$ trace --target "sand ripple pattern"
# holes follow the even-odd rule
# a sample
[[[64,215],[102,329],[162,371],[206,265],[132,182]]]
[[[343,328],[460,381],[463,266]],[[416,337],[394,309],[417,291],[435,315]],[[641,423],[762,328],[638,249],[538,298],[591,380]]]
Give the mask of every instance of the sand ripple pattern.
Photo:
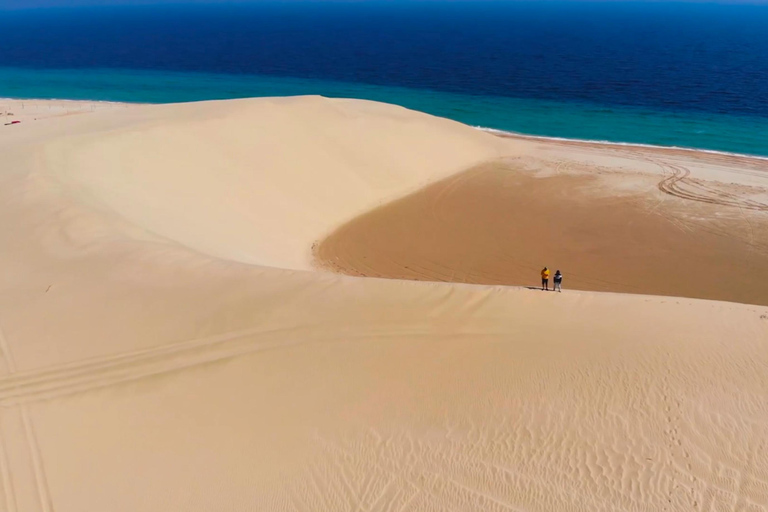
[[[420,435],[411,431],[385,431],[373,428],[364,433],[339,439],[338,435],[317,433],[316,442],[324,448],[323,456],[309,468],[303,480],[293,484],[290,498],[294,510],[381,510],[386,511],[449,510],[508,511],[585,510],[736,511],[761,512],[768,510],[768,424],[743,422],[739,418],[721,415],[715,410],[688,409],[683,401],[663,394],[661,403],[669,403],[665,423],[659,426],[666,445],[655,447],[653,440],[656,434],[620,415],[608,415],[597,421],[584,410],[545,411],[535,405],[519,411],[515,418],[501,416],[481,424],[466,418]]]

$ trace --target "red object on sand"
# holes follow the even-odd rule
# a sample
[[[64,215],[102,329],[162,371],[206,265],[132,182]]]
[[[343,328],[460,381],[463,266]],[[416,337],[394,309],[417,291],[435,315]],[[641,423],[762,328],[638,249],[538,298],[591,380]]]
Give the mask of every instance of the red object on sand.
[[[10,123],[11,124],[18,124],[22,121],[16,120],[15,120]]]

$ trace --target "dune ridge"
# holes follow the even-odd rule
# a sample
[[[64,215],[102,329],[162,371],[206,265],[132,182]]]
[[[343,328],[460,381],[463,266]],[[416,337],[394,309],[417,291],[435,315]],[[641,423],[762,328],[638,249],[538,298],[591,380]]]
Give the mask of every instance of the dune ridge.
[[[266,266],[311,269],[310,245],[344,221],[439,178],[500,155],[507,143],[457,123],[371,102],[302,97],[288,99],[267,99],[203,103],[191,110],[185,105],[143,107],[146,116],[106,135],[99,132],[75,142],[69,140],[47,147],[47,166],[77,181],[87,193],[142,227],[213,256]],[[105,165],[108,155],[121,155],[121,160]],[[400,149],[404,145],[420,149],[405,155]],[[160,164],[165,172],[154,172]]]
[[[768,510],[768,308],[717,301],[580,291],[549,295],[516,287],[349,277],[313,268],[312,244],[361,213],[486,161],[517,162],[522,171],[542,177],[559,171],[545,162],[567,154],[571,173],[595,173],[629,163],[616,154],[494,137],[474,129],[393,106],[313,97],[159,106],[104,106],[97,112],[56,104],[63,116],[45,117],[46,103],[1,134],[0,217],[0,511],[334,510],[585,510]],[[762,174],[711,163],[693,168],[691,179],[739,181],[757,202]],[[594,191],[607,195],[633,193],[664,172],[645,160],[640,181],[604,179]]]

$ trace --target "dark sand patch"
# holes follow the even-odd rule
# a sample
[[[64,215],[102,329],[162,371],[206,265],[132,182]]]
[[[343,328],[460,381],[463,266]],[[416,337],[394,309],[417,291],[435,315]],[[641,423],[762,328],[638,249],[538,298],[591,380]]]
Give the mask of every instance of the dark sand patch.
[[[691,297],[768,305],[768,214],[674,197],[660,192],[653,177],[646,177],[647,186],[613,195],[606,193],[606,183],[597,177],[564,175],[537,177],[506,164],[496,163],[483,165],[430,186],[418,192],[356,218],[317,245],[315,253],[320,264],[337,272],[360,276],[489,284],[539,286],[539,270],[544,266],[564,272],[564,288]]]

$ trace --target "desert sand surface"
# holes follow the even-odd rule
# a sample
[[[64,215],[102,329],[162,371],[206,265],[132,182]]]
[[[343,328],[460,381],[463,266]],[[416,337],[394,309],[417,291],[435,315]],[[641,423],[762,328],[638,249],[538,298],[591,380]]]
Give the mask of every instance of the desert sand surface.
[[[506,286],[354,277],[326,271],[317,260],[318,251],[344,227],[373,215],[371,211],[477,173],[495,184],[500,167],[515,173],[508,185],[575,182],[570,195],[582,195],[591,220],[594,197],[618,197],[625,220],[637,215],[632,198],[665,172],[657,164],[608,150],[498,137],[446,120],[371,102],[305,97],[158,106],[109,105],[0,127],[0,405],[0,510],[14,512],[273,510],[425,511],[768,510],[768,307],[722,301],[571,290],[557,294]],[[751,161],[694,165],[679,188],[701,183],[762,205],[763,168]],[[734,207],[688,199],[693,211],[735,217]],[[762,211],[741,206],[747,220],[757,226]],[[613,171],[622,166],[637,178],[627,181]],[[448,214],[453,195],[435,211]],[[541,163],[568,156],[561,167]]]

